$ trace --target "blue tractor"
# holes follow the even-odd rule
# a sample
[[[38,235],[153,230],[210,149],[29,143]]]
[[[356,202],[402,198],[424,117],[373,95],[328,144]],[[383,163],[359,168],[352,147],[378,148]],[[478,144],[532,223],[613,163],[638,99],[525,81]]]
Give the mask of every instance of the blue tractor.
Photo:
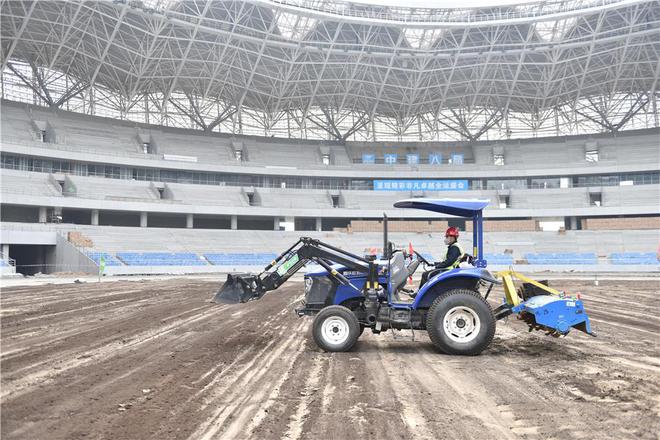
[[[239,303],[259,299],[267,292],[276,289],[303,267],[309,266],[304,278],[305,297],[301,308],[295,310],[301,316],[314,316],[311,334],[319,347],[329,352],[348,351],[353,347],[364,330],[369,329],[376,334],[392,329],[426,330],[435,347],[446,354],[477,355],[489,346],[495,334],[496,321],[512,314],[526,321],[532,329],[543,330],[555,336],[566,335],[572,327],[592,334],[589,321],[581,300],[566,295],[528,278],[524,288],[516,289],[513,283],[514,271],[506,271],[494,275],[486,269],[487,263],[483,255],[483,210],[488,204],[488,200],[468,200],[416,198],[395,202],[394,207],[419,209],[471,219],[473,223],[473,252],[456,268],[440,270],[418,253],[407,255],[403,250],[394,250],[387,237],[387,218],[384,219],[384,254],[382,260],[371,256],[359,256],[313,238],[303,237],[269,264],[260,274],[242,273],[228,275],[227,280],[214,297],[216,303]],[[504,283],[505,298],[500,306],[493,309],[487,299],[494,285]],[[407,288],[406,281],[421,267],[426,273],[426,282],[413,289]]]

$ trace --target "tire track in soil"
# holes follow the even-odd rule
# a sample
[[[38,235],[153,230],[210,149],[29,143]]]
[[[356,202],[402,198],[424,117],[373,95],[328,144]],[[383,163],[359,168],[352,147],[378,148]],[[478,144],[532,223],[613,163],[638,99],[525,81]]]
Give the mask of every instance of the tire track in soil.
[[[277,402],[272,405],[261,423],[252,433],[250,438],[299,439],[329,439],[371,438],[394,439],[413,438],[407,430],[399,414],[402,406],[391,392],[391,384],[388,378],[382,374],[382,359],[366,340],[369,336],[365,334],[351,353],[323,353],[316,346],[309,335],[306,339],[306,348],[292,369],[290,376],[283,385]]]
[[[85,351],[77,356],[73,356],[78,352],[68,352],[54,359],[53,358],[41,361],[18,370],[18,374],[25,370],[30,370],[45,364],[56,364],[55,370],[50,368],[26,374],[20,379],[4,383],[0,395],[0,399],[5,399],[9,396],[15,396],[25,391],[31,386],[36,383],[43,385],[69,370],[80,367],[91,362],[102,362],[112,357],[121,355],[125,351],[131,350],[155,339],[163,336],[177,329],[182,326],[191,324],[200,320],[219,314],[220,310],[216,309],[193,315],[188,318],[176,320],[169,324],[153,330],[148,330],[134,335],[129,342],[117,341],[106,344],[92,350]]]
[[[79,426],[77,431],[69,427],[69,434],[57,436],[53,431],[63,431],[62,423],[50,427],[48,438],[72,438],[71,432],[85,432],[90,430],[89,424],[111,425],[91,436],[95,438],[157,438],[164,435],[168,438],[186,438],[179,432],[193,429],[192,423],[199,421],[199,417],[183,416],[188,412],[197,413],[196,409],[180,406],[180,397],[196,391],[192,382],[201,378],[207,372],[212,371],[212,365],[220,363],[219,358],[223,358],[222,352],[217,356],[217,347],[227,344],[238,343],[240,347],[259,347],[263,342],[251,332],[239,331],[226,332],[216,324],[217,319],[209,314],[204,321],[191,323],[197,329],[193,332],[187,331],[180,335],[174,335],[182,329],[176,329],[160,338],[149,341],[140,347],[95,364],[74,368],[78,373],[73,377],[64,373],[57,378],[61,382],[39,387],[50,391],[33,391],[8,401],[14,409],[19,402],[30,400],[31,394],[38,394],[40,403],[54,402],[49,404],[50,412],[55,409],[70,414],[83,413],[93,415],[89,423]],[[132,424],[122,420],[115,420],[119,414],[124,419],[134,416],[138,411],[117,413],[117,406],[106,407],[99,411],[90,410],[72,397],[62,402],[58,402],[59,392],[55,389],[63,387],[67,388],[78,387],[85,394],[91,394],[93,407],[104,406],[95,395],[102,395],[111,399],[111,394],[122,394],[124,397],[116,397],[113,402],[130,401],[136,404],[151,406],[153,412],[168,413],[165,419],[159,420],[152,417]],[[13,438],[26,438],[18,433],[37,430],[37,423],[22,421],[18,430],[13,418],[6,424],[9,418],[6,410],[3,414],[3,432],[14,432]],[[138,396],[126,396],[125,390],[136,387],[129,384],[141,379],[157,390],[148,402],[138,392]],[[256,316],[264,311],[249,310],[223,322],[233,326],[235,319],[242,318],[247,324],[254,322],[259,329]],[[162,365],[171,365],[182,373],[175,375],[164,372]],[[183,364],[178,364],[170,355],[168,348],[173,350],[170,354],[182,353]],[[201,298],[204,303],[208,302],[209,292],[203,292],[196,298]],[[266,307],[281,301],[271,301],[274,297],[260,302]],[[191,377],[190,385],[180,383],[181,377]],[[222,334],[224,340],[218,343],[217,334]],[[191,339],[191,335],[201,332],[196,339]],[[105,416],[95,423],[99,413]],[[34,418],[34,411],[29,411],[29,417]],[[32,438],[44,438],[37,435],[28,435]],[[55,399],[44,396],[49,394],[55,395]],[[169,423],[169,419],[176,419],[177,423]],[[203,351],[198,350],[196,345],[202,345]],[[142,434],[135,433],[144,426]],[[219,306],[210,306],[220,311]],[[255,308],[247,304],[246,309]],[[285,314],[278,314],[280,320]]]
[[[68,356],[79,356],[110,345],[114,341],[136,337],[133,347],[114,349],[69,368],[2,400],[2,438],[66,439],[93,438],[118,440],[159,438],[184,439],[206,434],[209,438],[270,439],[428,438],[621,439],[657,440],[660,390],[657,338],[640,330],[652,330],[642,322],[632,322],[636,311],[649,316],[657,309],[654,283],[602,282],[600,288],[587,283],[574,283],[584,294],[587,311],[594,314],[597,340],[576,332],[560,340],[528,332],[524,323],[514,320],[499,323],[494,344],[479,357],[460,358],[437,354],[423,332],[416,343],[365,333],[351,353],[322,353],[307,337],[310,319],[300,320],[292,311],[301,284],[292,283],[260,300],[227,309],[207,304],[216,284],[189,280],[160,281],[105,283],[101,286],[81,285],[21,289],[29,304],[9,315],[18,328],[22,319],[29,319],[27,328],[35,328],[39,316],[99,304],[78,313],[62,313],[44,318],[45,329],[17,334],[11,348],[42,342],[44,335],[61,336],[62,332],[84,332],[32,353],[11,353],[15,360],[2,364],[3,373],[14,374],[22,367],[35,364],[33,355],[50,361],[22,373],[42,372]],[[145,307],[117,301],[121,289],[140,291],[128,294],[139,302],[154,299],[156,305]],[[140,343],[140,339],[180,321],[180,325],[159,336]],[[58,305],[37,306],[40,291],[48,294]],[[621,298],[627,298],[634,304],[627,310]],[[109,318],[99,326],[98,316]],[[3,310],[9,309],[3,293]],[[119,411],[118,404],[132,406]]]
[[[658,394],[658,374],[649,383],[648,372],[634,371],[617,363],[610,353],[620,351],[610,348],[607,344],[595,345],[592,338],[582,337],[581,344],[570,339],[556,339],[518,332],[511,326],[500,326],[498,330],[498,338],[488,351],[500,358],[501,367],[515,373],[515,386],[503,374],[477,374],[485,383],[493,386],[500,404],[514,416],[516,424],[530,431],[527,436],[531,438],[558,438],[619,439],[649,438],[650,426],[657,425],[657,414],[653,416],[648,409],[651,396]]]
[[[17,352],[24,356],[21,360],[25,362],[30,358],[42,358],[41,350],[57,350],[60,345],[69,346],[76,344],[89,346],[82,341],[91,340],[95,344],[104,344],[104,339],[98,339],[98,332],[113,333],[112,328],[122,329],[133,320],[140,311],[132,313],[113,312],[105,314],[100,324],[94,324],[90,321],[64,331],[61,325],[47,330],[48,334],[30,333],[32,339],[28,345],[20,349],[16,349],[6,353],[0,357],[6,363],[14,359]],[[194,310],[190,310],[160,319],[162,323],[194,311],[209,307],[203,306]],[[46,359],[34,365],[29,365],[23,369],[49,362],[54,359]],[[130,339],[134,336],[122,334],[122,340]],[[120,317],[116,322],[111,320],[116,317]],[[110,335],[109,340],[118,339]],[[67,357],[66,353],[60,357]],[[65,325],[69,327],[74,324]],[[49,336],[55,334],[59,336]],[[15,371],[19,370],[11,368]]]
[[[434,348],[427,336],[416,332],[416,340],[403,342],[391,341],[381,337],[376,343],[384,357],[384,364],[387,372],[394,385],[394,392],[399,396],[402,403],[403,416],[415,438],[435,438],[444,436],[455,439],[470,439],[483,437],[485,431],[496,439],[514,439],[518,437],[499,422],[503,417],[489,396],[455,366],[463,364],[453,362],[452,357],[440,354]],[[404,338],[411,332],[401,331]],[[407,356],[400,356],[403,349]]]
[[[130,330],[130,324],[136,320],[135,314],[128,313],[124,314],[106,314],[101,324],[94,325],[90,324],[82,325],[82,329],[74,328],[59,332],[63,334],[58,337],[48,338],[43,342],[30,341],[28,349],[23,353],[23,357],[15,361],[10,357],[2,362],[4,366],[17,373],[32,369],[44,364],[68,359],[74,354],[80,351],[80,347],[84,347],[88,352],[91,347],[99,348],[112,343],[126,344],[139,336],[131,332],[135,331],[139,333],[140,329]],[[161,324],[171,321],[210,307],[206,305],[163,317],[154,320],[153,315],[162,311],[151,309],[140,318],[147,318],[146,321]],[[43,350],[60,352],[56,357],[43,356]],[[87,352],[83,351],[80,356],[89,357]],[[57,325],[56,331],[63,327]],[[113,317],[120,318],[112,322]],[[34,338],[42,341],[45,338]]]
[[[206,406],[214,405],[218,407],[207,420],[201,423],[200,427],[189,437],[192,439],[209,440],[220,436],[228,438],[237,438],[242,431],[247,425],[249,420],[253,419],[260,408],[261,400],[266,394],[267,390],[278,390],[282,380],[286,378],[289,370],[273,362],[280,359],[291,366],[302,351],[302,345],[298,337],[298,333],[303,327],[305,323],[301,323],[292,330],[284,328],[275,334],[274,339],[282,341],[274,343],[262,356],[257,357],[236,375],[227,377],[224,386],[213,388],[211,396],[205,399]],[[250,435],[248,431],[244,433]]]
[[[170,298],[177,301],[163,302],[161,297],[157,299],[162,301],[154,303],[153,295],[148,295],[146,299],[135,298],[136,302],[91,314],[81,314],[74,317],[53,323],[45,322],[39,324],[39,331],[28,333],[29,339],[21,339],[20,336],[10,335],[13,343],[3,344],[2,358],[4,366],[14,370],[13,365],[5,362],[15,357],[17,353],[21,353],[24,362],[28,361],[29,356],[40,358],[48,358],[40,351],[47,350],[58,350],[58,344],[75,345],[78,339],[80,344],[88,346],[90,341],[94,344],[99,342],[97,332],[114,333],[124,333],[123,329],[130,327],[133,320],[139,318],[149,321],[151,317],[160,314],[163,307],[170,308],[185,307],[184,299],[179,293],[173,290],[168,294],[180,296],[176,298]],[[7,330],[3,320],[3,338],[6,342]],[[17,345],[23,345],[20,349],[10,349]],[[158,319],[172,319],[172,317],[162,317]],[[152,302],[148,307],[146,303]],[[147,310],[142,309],[143,304]],[[177,315],[182,313],[177,311]]]
[[[315,398],[315,393],[319,390],[323,367],[328,365],[321,356],[317,354],[313,359],[310,366],[307,367],[309,372],[305,379],[303,389],[298,393],[302,396],[299,400],[294,414],[290,416],[286,431],[282,437],[287,439],[296,440],[300,439],[304,431],[304,424],[310,413],[310,405]]]

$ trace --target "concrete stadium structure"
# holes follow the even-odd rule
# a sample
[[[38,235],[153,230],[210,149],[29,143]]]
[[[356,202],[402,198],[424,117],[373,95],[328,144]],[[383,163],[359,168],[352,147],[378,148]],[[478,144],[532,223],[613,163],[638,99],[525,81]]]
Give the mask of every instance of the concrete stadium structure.
[[[524,262],[527,254],[593,252],[595,260],[578,268],[612,270],[611,254],[628,252],[653,253],[660,229],[658,128],[618,134],[491,142],[407,144],[406,151],[420,152],[457,148],[475,158],[467,164],[398,164],[322,163],[325,142],[291,142],[287,148],[306,150],[307,156],[288,155],[287,167],[266,165],[259,158],[279,155],[286,141],[251,137],[198,135],[195,131],[125,123],[3,101],[2,202],[3,242],[11,256],[11,246],[54,246],[50,255],[45,251],[26,264],[47,271],[53,264],[58,238],[76,230],[89,240],[82,253],[106,252],[108,262],[121,252],[196,252],[203,263],[192,265],[189,260],[177,261],[158,267],[135,267],[120,260],[106,269],[108,273],[208,272],[229,270],[228,265],[214,265],[203,257],[207,253],[251,254],[259,250],[273,254],[302,232],[328,239],[360,253],[378,243],[379,220],[384,211],[392,220],[393,238],[403,245],[410,241],[426,253],[436,253],[442,229],[457,220],[434,218],[425,213],[391,208],[395,200],[411,197],[478,197],[492,200],[485,212],[491,255],[508,254],[507,263]],[[373,179],[393,178],[414,180],[447,177],[469,181],[465,191],[374,191]],[[334,156],[350,157],[351,153],[389,148],[381,143],[349,143],[331,144]],[[181,140],[174,159],[159,151],[139,152],[146,137],[158,144]],[[255,160],[231,158],[231,145],[241,145]],[[35,127],[45,124],[50,141],[41,140]],[[493,164],[494,148],[504,157],[504,165]],[[569,234],[543,230],[547,221]],[[95,129],[111,123],[115,136]],[[586,152],[598,151],[598,161],[587,161]],[[554,270],[566,269],[571,265],[549,262]],[[193,147],[199,137],[209,144],[205,148]],[[224,143],[226,156],[212,155]],[[187,184],[194,175],[213,176]],[[169,175],[174,182],[147,176]],[[614,230],[639,229],[616,233],[617,239],[609,238]],[[84,270],[95,271],[95,264],[83,264]],[[145,170],[144,178],[136,177],[136,170]],[[641,269],[653,270],[646,259]],[[78,137],[63,127],[75,127]],[[252,185],[241,184],[246,178]]]
[[[3,273],[17,266],[21,272],[96,271],[102,254],[109,273],[209,272],[234,269],[229,260],[255,266],[301,234],[322,237],[358,253],[378,245],[383,212],[392,220],[394,241],[438,255],[441,231],[449,225],[470,228],[463,221],[392,208],[393,201],[413,197],[489,198],[485,213],[489,257],[496,265],[531,264],[539,268],[597,270],[656,270],[660,225],[660,132],[657,109],[659,8],[649,1],[548,2],[475,9],[405,9],[316,1],[276,2],[251,0],[239,2],[2,2],[1,200]],[[169,44],[173,37],[183,44],[183,54]]]

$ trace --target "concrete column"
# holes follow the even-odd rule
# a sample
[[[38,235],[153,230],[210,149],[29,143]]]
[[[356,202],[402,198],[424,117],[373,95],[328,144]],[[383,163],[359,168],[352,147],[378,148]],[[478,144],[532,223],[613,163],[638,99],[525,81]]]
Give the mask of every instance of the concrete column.
[[[91,225],[93,225],[97,226],[99,223],[99,210],[92,210],[91,213]]]
[[[322,232],[322,218],[318,217],[316,219],[316,223],[315,230],[320,232],[321,230]]]
[[[47,208],[45,207],[41,207],[40,206],[38,215],[39,219],[39,223],[46,223],[47,221]]]
[[[191,229],[192,229],[194,225],[194,221],[193,214],[187,214],[186,217],[186,228]]]
[[[230,221],[231,219],[231,229],[233,230],[237,230],[237,217],[236,215],[232,215]]]
[[[284,218],[284,225],[285,231],[295,231],[295,217],[291,216],[288,216]],[[279,226],[282,226],[281,222]]]
[[[280,226],[280,219],[279,217],[275,217],[273,222],[274,226],[274,230],[278,231]]]
[[[148,213],[146,212],[141,212],[140,215],[140,227],[147,227],[148,223]]]
[[[9,245],[7,244],[2,244],[2,258],[4,261],[8,261],[9,257]]]
[[[577,217],[573,217],[570,217],[570,230],[577,230],[578,228],[578,221]]]

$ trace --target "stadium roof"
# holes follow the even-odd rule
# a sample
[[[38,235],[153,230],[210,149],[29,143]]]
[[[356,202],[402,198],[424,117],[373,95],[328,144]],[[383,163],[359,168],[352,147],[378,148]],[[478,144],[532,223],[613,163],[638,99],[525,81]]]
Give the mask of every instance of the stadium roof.
[[[2,0],[2,73],[24,81],[46,105],[58,106],[97,87],[114,96],[98,104],[114,106],[122,118],[139,108],[141,112],[171,111],[190,118],[200,128],[211,130],[231,126],[240,132],[246,117],[266,133],[286,123],[323,129],[332,138],[345,139],[373,129],[373,121],[385,121],[400,138],[408,129],[418,133],[450,129],[462,138],[477,139],[495,126],[502,128],[512,113],[523,126],[555,125],[558,114],[568,123],[582,119],[601,129],[617,131],[639,112],[656,105],[657,82],[660,75],[660,7],[656,1],[620,0],[559,0],[491,7],[439,9],[379,6],[328,0],[230,1],[174,0],[120,1],[46,1]],[[67,82],[56,90],[48,87],[53,71],[66,74]]]

